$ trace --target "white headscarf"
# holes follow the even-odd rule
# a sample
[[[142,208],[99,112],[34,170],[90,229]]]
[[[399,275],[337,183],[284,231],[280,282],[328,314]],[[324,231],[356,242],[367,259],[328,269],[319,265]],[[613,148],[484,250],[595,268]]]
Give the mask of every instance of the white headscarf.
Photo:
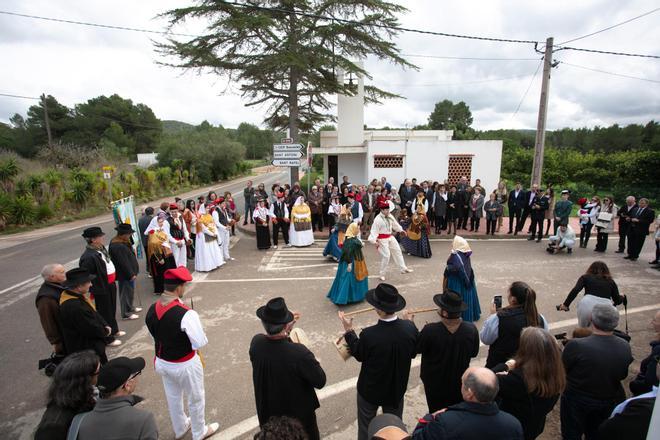
[[[459,236],[455,236],[452,246],[452,253],[460,252],[464,253],[471,252],[471,249],[468,243],[463,237]]]

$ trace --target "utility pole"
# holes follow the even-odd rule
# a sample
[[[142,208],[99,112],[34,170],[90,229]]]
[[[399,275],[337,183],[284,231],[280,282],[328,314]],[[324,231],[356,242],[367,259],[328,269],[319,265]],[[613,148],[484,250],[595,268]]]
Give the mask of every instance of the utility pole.
[[[540,98],[535,145],[533,167],[531,180],[531,184],[541,184],[543,167],[545,135],[547,116],[547,111],[550,79],[552,64],[553,42],[553,37],[547,38],[544,56],[544,63],[541,93]]]
[[[47,105],[46,96],[47,95],[43,94],[41,96],[42,104],[44,108],[44,117],[47,134],[49,148],[52,147],[52,136],[51,132],[49,119]]]

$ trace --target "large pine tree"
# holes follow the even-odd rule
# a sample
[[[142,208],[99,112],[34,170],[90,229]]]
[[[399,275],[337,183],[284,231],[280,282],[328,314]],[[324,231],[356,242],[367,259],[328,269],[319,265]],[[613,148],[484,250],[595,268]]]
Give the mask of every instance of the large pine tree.
[[[248,106],[268,104],[265,122],[274,129],[288,128],[292,138],[297,141],[299,130],[308,131],[318,124],[328,119],[331,103],[327,98],[333,94],[352,94],[356,92],[347,84],[338,84],[335,74],[339,68],[348,75],[363,75],[370,79],[369,74],[355,64],[354,60],[373,56],[402,67],[416,68],[400,56],[399,50],[392,40],[397,34],[398,19],[395,15],[407,11],[403,6],[380,0],[245,0],[241,3],[212,0],[198,0],[192,6],[174,9],[161,14],[168,20],[170,30],[175,31],[177,25],[187,20],[203,19],[207,29],[204,35],[189,38],[174,36],[164,43],[157,43],[158,50],[170,59],[163,64],[181,68],[212,72],[225,78],[241,92]],[[398,96],[370,85],[364,87],[367,102],[378,102],[383,99]]]

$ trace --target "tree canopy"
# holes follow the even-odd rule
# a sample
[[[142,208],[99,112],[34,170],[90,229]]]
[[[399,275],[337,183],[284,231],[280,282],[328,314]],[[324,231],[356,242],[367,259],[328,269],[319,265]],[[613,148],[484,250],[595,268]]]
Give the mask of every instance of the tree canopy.
[[[427,127],[433,130],[454,130],[454,138],[461,139],[469,137],[473,118],[469,107],[465,102],[461,101],[455,104],[450,100],[446,99],[437,103],[436,102],[433,112],[429,115]]]
[[[198,0],[194,5],[170,10],[161,15],[169,20],[169,30],[186,20],[203,19],[208,22],[205,34],[185,40],[173,37],[166,42],[157,44],[157,48],[164,56],[176,58],[177,62],[163,61],[166,65],[200,71],[209,71],[225,78],[240,90],[249,107],[267,103],[265,122],[273,129],[289,128],[291,138],[298,139],[298,130],[309,131],[316,125],[332,117],[327,113],[331,106],[328,95],[340,93],[352,95],[356,92],[351,85],[337,83],[336,70],[340,69],[348,74],[370,76],[353,61],[371,55],[404,67],[415,67],[401,57],[393,39],[397,32],[398,20],[396,14],[406,11],[403,6],[382,0],[253,0],[240,5],[228,2],[212,0]],[[365,93],[367,102],[377,102],[382,99],[397,96],[373,86],[365,86]]]

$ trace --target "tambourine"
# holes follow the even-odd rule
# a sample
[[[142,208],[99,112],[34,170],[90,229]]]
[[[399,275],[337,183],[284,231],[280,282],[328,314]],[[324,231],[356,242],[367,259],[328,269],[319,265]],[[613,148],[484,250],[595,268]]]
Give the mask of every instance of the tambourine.
[[[346,361],[352,356],[349,347],[343,334],[340,338],[333,342],[334,345],[338,353],[342,360]],[[344,316],[351,316],[360,314],[376,310],[372,307],[368,308],[358,310],[344,314]],[[430,308],[424,308],[412,310],[410,312],[411,314],[424,313],[438,310],[437,306]]]

